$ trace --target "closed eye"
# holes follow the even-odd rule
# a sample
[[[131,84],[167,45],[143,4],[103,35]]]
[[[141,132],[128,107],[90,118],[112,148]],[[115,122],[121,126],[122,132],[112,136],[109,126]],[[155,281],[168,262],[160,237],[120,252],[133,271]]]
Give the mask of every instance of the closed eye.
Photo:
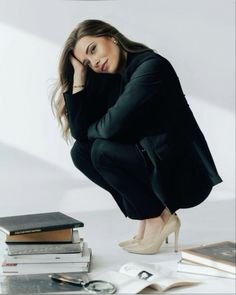
[[[96,48],[96,45],[91,48],[91,53],[93,53]]]
[[[90,53],[93,54],[96,48],[96,44],[95,46],[91,47],[91,49]],[[90,62],[87,60],[83,63],[85,65],[83,66],[88,66]]]

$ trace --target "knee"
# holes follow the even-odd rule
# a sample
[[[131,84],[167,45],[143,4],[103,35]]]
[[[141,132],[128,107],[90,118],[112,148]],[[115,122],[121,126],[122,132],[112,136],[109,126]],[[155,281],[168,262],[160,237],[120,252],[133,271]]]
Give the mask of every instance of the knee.
[[[109,141],[105,139],[96,139],[93,143],[91,151],[91,160],[93,164],[95,167],[99,167],[104,164],[104,161],[105,157],[107,158],[111,152],[111,146]]]
[[[86,158],[88,158],[90,148],[88,143],[75,141],[75,142],[72,148],[71,149],[70,153],[72,160],[73,164],[79,169],[80,169],[81,162],[82,164]]]

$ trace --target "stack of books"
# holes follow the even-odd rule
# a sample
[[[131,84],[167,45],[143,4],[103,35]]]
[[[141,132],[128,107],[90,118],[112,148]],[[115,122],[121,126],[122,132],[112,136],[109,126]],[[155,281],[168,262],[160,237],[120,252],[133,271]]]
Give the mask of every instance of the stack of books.
[[[60,272],[66,273],[69,272],[89,272],[92,254],[91,248],[88,248],[88,244],[80,237],[79,228],[85,226],[82,222],[60,212],[43,213],[3,217],[0,218],[0,230],[6,234],[5,242],[7,246],[2,261],[0,274],[4,275],[27,274],[38,274]]]
[[[236,279],[236,243],[229,241],[218,242],[218,243],[202,245],[202,246],[185,249],[181,251],[181,259],[178,263],[177,271],[196,274],[213,276],[225,278],[229,278]]]

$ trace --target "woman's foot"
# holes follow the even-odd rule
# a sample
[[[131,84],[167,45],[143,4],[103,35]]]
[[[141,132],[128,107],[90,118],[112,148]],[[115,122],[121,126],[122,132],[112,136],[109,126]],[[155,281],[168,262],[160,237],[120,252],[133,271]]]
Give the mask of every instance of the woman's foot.
[[[171,215],[171,213],[167,207],[163,210],[163,211],[160,216],[152,218],[146,219],[144,230],[144,232],[142,232],[142,238],[140,239],[146,239],[144,240],[151,239],[155,236],[158,235],[159,235],[162,230],[164,226],[168,221]]]
[[[155,236],[159,235],[164,226],[165,223],[160,215],[157,217],[148,219],[140,221],[137,235],[132,238],[134,239],[129,240],[119,243],[119,246],[123,247],[127,247],[131,245],[133,245],[143,240],[147,241],[151,241]]]
[[[161,216],[165,224],[167,222],[171,215],[171,213],[167,207],[166,207],[161,214]]]
[[[146,223],[144,235],[142,240],[147,240],[145,241],[151,240],[154,238],[152,237],[158,236],[162,230],[165,224],[161,216],[156,217],[147,219],[146,218]]]
[[[143,239],[127,246],[123,248],[131,253],[142,254],[153,254],[159,252],[160,248],[162,244],[167,238],[171,233],[175,232],[175,246],[174,248],[177,253],[178,249],[178,236],[181,223],[177,215],[173,213],[165,224],[160,216],[155,218],[151,218],[146,220],[146,225],[144,237]]]
[[[146,225],[146,220],[140,220],[139,223],[138,229],[136,237],[138,239],[143,239]]]
[[[171,215],[171,213],[167,207],[163,210],[163,211],[160,216],[154,218],[150,218],[145,220],[140,220],[138,230],[136,236],[135,235],[132,239],[119,243],[120,248],[121,247],[125,247],[138,242],[144,239],[146,240],[148,239],[149,240],[160,233],[163,228],[165,224],[169,219]],[[168,241],[168,236],[166,241],[167,243]]]
[[[128,240],[127,240],[118,244],[120,247],[124,247],[132,244],[138,242],[136,241],[141,241],[139,240],[143,239],[145,230],[146,222],[146,220],[141,220],[140,219],[137,233],[132,239]]]

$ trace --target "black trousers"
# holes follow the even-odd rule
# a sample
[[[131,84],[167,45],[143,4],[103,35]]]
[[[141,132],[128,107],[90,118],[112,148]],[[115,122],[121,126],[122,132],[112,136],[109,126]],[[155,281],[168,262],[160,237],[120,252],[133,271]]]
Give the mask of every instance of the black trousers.
[[[125,144],[103,139],[97,139],[92,142],[82,142],[76,141],[71,150],[71,155],[74,165],[86,176],[92,181],[104,189],[110,192],[120,209],[126,217],[133,219],[141,220],[159,216],[166,206],[172,214],[179,209],[192,207],[197,205],[192,203],[191,199],[198,199],[194,196],[189,196],[189,200],[178,200],[173,196],[172,204],[167,205],[162,203],[160,199],[153,192],[150,183],[149,176],[153,168],[152,164],[148,157],[138,144]],[[211,186],[204,186],[196,191],[196,196],[201,196],[203,201],[208,196],[212,188]]]
[[[76,141],[71,150],[71,155],[74,165],[86,176],[92,181],[104,189],[110,192],[120,209],[126,217],[139,220],[160,216],[165,207],[165,206],[152,191],[149,181],[149,175],[152,168],[152,164],[141,150],[134,144],[125,144],[103,139],[97,139],[92,142],[82,142]]]

